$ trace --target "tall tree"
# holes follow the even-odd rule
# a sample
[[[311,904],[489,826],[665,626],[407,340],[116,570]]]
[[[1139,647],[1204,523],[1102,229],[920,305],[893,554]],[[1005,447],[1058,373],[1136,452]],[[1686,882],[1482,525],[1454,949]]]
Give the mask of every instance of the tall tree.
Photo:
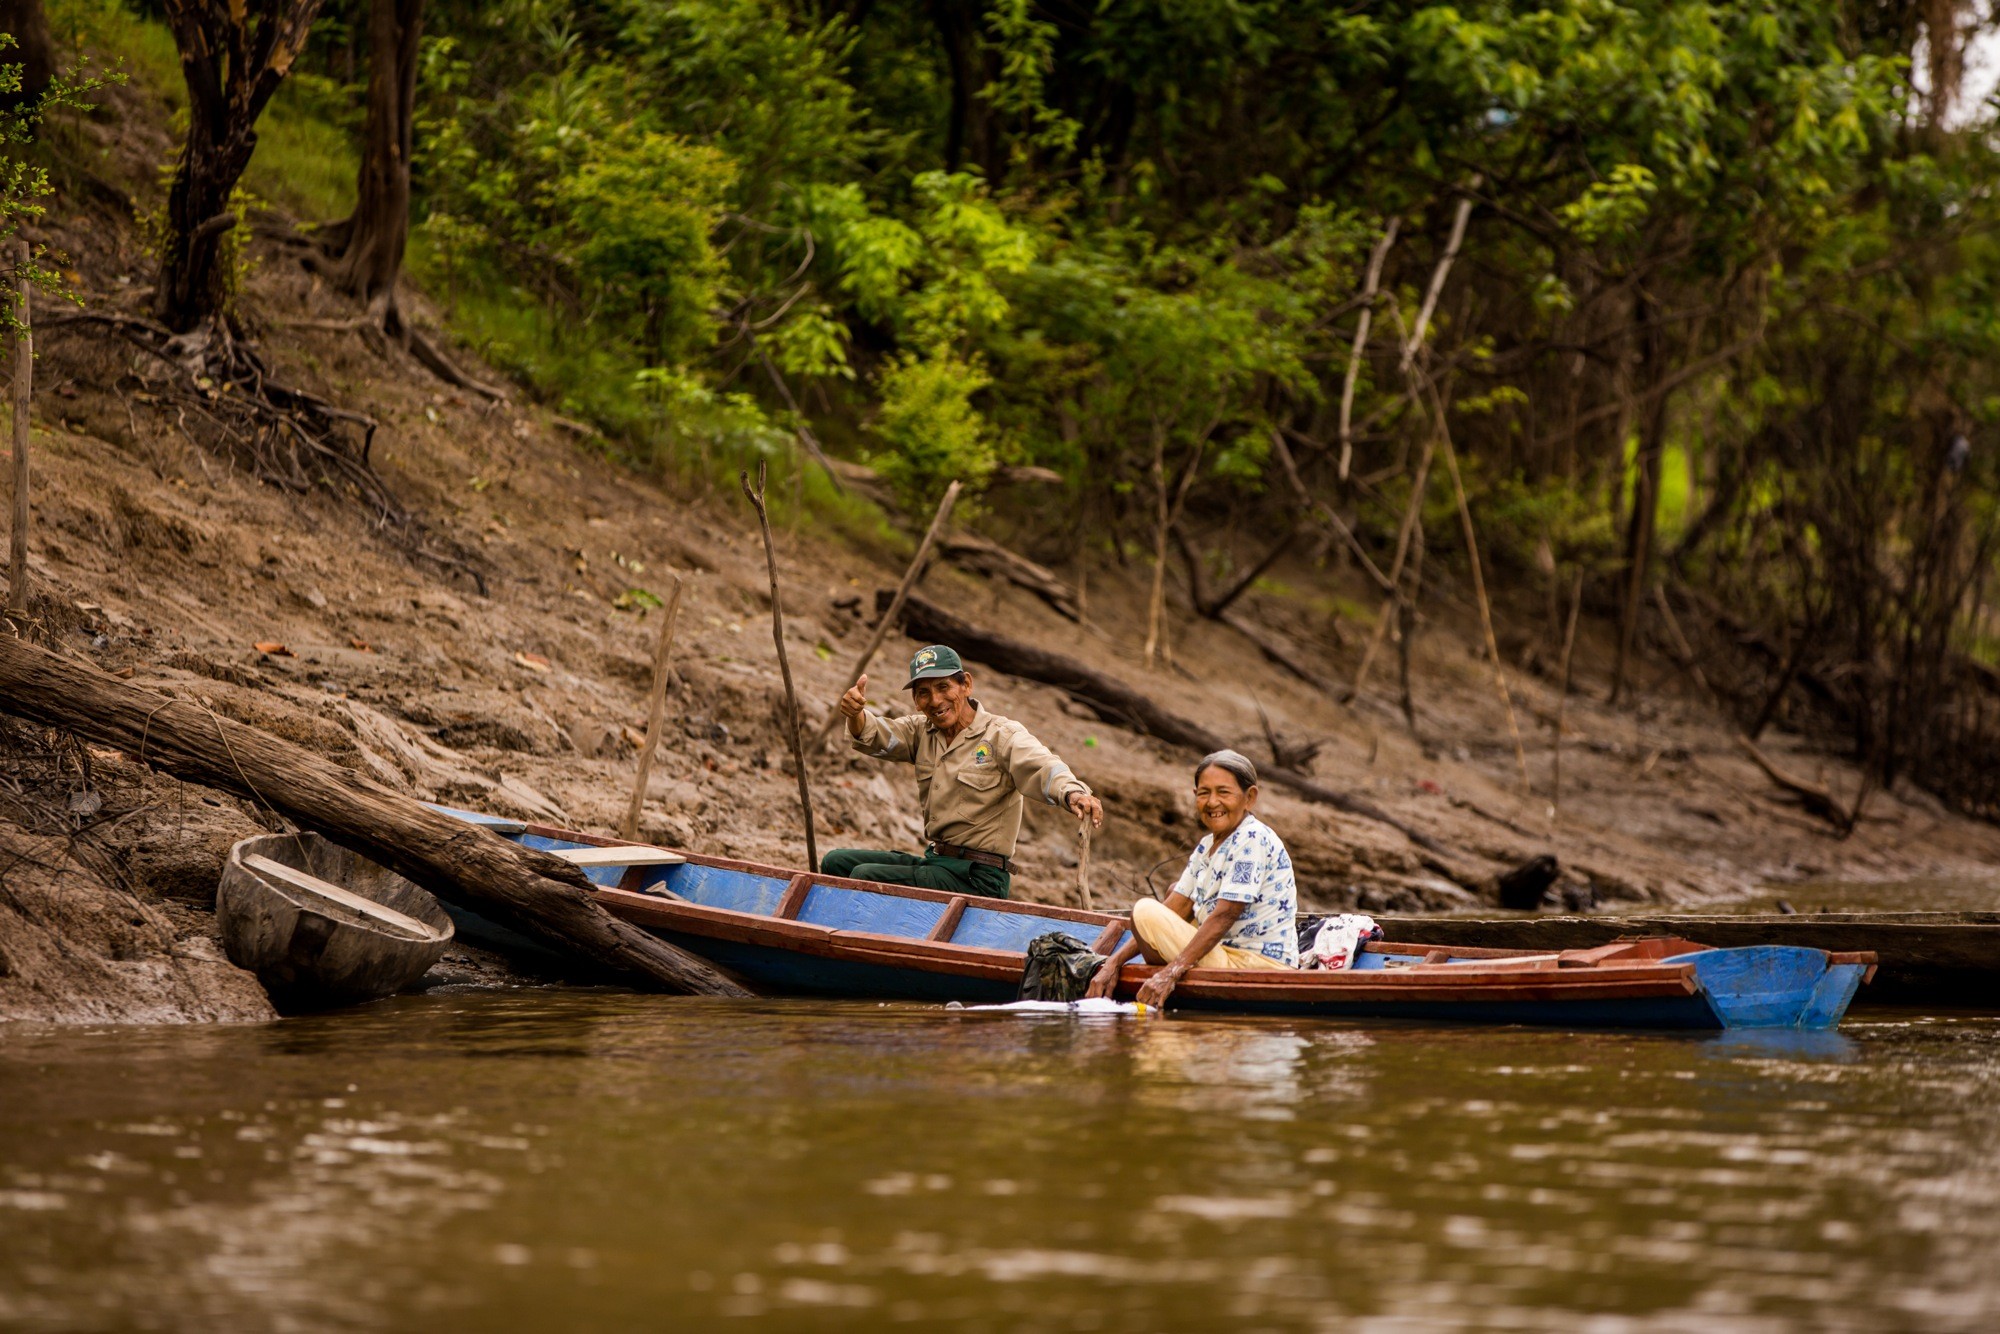
[[[0,102],[15,106],[30,106],[38,101],[54,77],[54,48],[42,0],[0,0],[0,32],[12,35],[15,44],[5,57],[6,63],[20,66],[20,87],[0,95]]]
[[[232,194],[256,147],[256,121],[302,51],[322,0],[163,0],[165,16],[176,42],[189,95],[189,126],[167,199],[166,232],[154,302],[155,315],[178,334],[191,331],[220,315],[227,300],[229,275],[223,260],[223,237],[240,223],[230,208]]]
[[[403,263],[409,225],[412,130],[418,56],[426,0],[371,0],[369,30],[371,68],[356,205],[350,217],[328,228],[323,237],[329,256],[325,269],[334,286],[377,309],[391,333],[399,323],[393,293]]]

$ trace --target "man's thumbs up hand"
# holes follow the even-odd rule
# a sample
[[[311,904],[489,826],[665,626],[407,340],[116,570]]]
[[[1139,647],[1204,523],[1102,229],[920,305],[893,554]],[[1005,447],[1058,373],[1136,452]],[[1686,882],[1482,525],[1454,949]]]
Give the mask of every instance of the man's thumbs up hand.
[[[866,708],[866,698],[865,691],[868,679],[864,673],[839,699],[838,707],[849,721],[849,731],[855,732]]]

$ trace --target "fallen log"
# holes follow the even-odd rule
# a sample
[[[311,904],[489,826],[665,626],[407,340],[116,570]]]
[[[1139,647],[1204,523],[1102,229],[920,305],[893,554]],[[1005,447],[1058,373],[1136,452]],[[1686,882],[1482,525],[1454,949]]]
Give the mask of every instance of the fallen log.
[[[1062,689],[1106,719],[1204,754],[1230,747],[1223,737],[1162,707],[1142,693],[1071,658],[977,627],[914,593],[906,599],[902,614],[903,627],[915,638],[944,643],[999,670]],[[1264,771],[1264,779],[1309,799],[1393,828],[1420,847],[1445,857],[1455,854],[1437,840],[1373,805],[1294,771],[1275,766]],[[890,593],[886,590],[877,593],[878,606],[886,607]]]
[[[607,914],[592,901],[590,884],[580,871],[545,853],[521,847],[446,815],[265,732],[224,718],[198,703],[133,685],[10,636],[0,636],[0,710],[125,752],[161,771],[250,799],[418,883],[441,898],[481,914],[570,956],[581,957],[672,991],[741,998],[753,994],[706,962]]]
[[[944,535],[939,542],[939,550],[950,561],[968,571],[1010,582],[1040,598],[1060,614],[1072,621],[1081,621],[1081,613],[1076,590],[1050,570],[990,540],[962,532]]]
[[[1738,735],[1736,744],[1773,784],[1813,814],[1824,820],[1844,837],[1852,832],[1859,820],[1868,795],[1868,784],[1864,781],[1851,808],[1844,806],[1827,787],[1798,777],[1785,770],[1767,755],[1748,736]]]

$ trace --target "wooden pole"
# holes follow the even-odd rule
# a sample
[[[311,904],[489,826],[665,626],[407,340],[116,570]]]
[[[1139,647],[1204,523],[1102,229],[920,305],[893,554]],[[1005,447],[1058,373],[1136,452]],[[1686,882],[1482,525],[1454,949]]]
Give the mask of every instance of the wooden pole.
[[[15,344],[12,386],[13,406],[13,497],[9,578],[9,610],[24,615],[29,607],[28,555],[30,512],[30,405],[32,390],[32,337],[30,329],[30,246],[25,239],[17,239],[14,253],[18,326]]]
[[[1078,880],[1081,898],[1081,906],[1088,911],[1095,911],[1094,898],[1090,881],[1091,829],[1088,815],[1080,817],[1080,846]]]
[[[921,577],[931,551],[944,530],[961,490],[961,482],[953,481],[949,485],[887,610],[880,615],[868,641],[856,659],[839,693],[843,694],[860,680],[889,632],[898,622],[904,602]],[[836,707],[827,716],[818,729],[809,748],[810,753],[818,753],[843,716]]]
[[[593,888],[580,871],[552,855],[513,844],[262,731],[224,718],[200,704],[115,679],[90,665],[58,656],[12,636],[0,634],[0,711],[121,750],[161,772],[240,795],[403,875],[439,896],[547,944],[552,949],[634,975],[662,989],[739,998],[753,994],[711,964],[605,912],[595,901]]]
[[[655,653],[646,736],[639,755],[633,788],[622,829],[622,836],[628,840],[637,840],[638,823],[645,799],[650,771],[664,729],[671,656],[677,619],[682,602],[684,582],[680,575],[674,574],[672,589],[663,612],[663,621]]]
[[[756,488],[752,488],[747,470],[739,473],[742,490],[756,510],[766,553],[773,621],[773,635],[785,691],[787,739],[793,756],[805,829],[808,871],[818,873],[816,839],[808,779],[803,752],[798,704],[784,639],[782,601],[775,559],[775,549],[764,496],[766,475],[765,465],[760,462]]]

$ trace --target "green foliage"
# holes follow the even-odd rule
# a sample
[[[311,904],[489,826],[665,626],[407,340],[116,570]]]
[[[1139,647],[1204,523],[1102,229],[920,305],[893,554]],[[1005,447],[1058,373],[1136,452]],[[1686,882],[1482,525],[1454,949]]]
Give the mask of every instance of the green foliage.
[[[47,266],[50,256],[44,247],[29,253],[25,260],[17,256],[17,239],[23,226],[43,217],[46,199],[54,193],[47,165],[36,156],[36,139],[47,116],[61,109],[79,110],[91,107],[90,95],[122,76],[95,77],[73,73],[58,74],[32,102],[18,98],[22,88],[22,65],[5,61],[6,52],[17,45],[14,35],[0,31],[0,100],[0,138],[0,273],[5,275],[5,293],[0,295],[0,338],[10,342],[22,326],[15,294],[23,280],[51,295],[67,297],[71,295],[59,272]]]
[[[880,377],[881,408],[874,429],[888,451],[872,459],[915,513],[934,505],[951,480],[958,479],[975,488],[983,484],[996,462],[990,432],[970,400],[991,382],[980,367],[946,354],[929,357],[907,356],[891,364]]]
[[[1547,540],[1561,561],[1609,572],[1623,560],[1641,451],[1662,460],[1656,517],[1694,569],[1773,618],[1798,615],[1797,589],[1831,580],[1915,581],[1943,493],[1967,560],[1989,560],[2000,409],[2000,167],[1984,125],[1959,134],[1923,124],[1907,78],[1919,24],[1893,8],[1780,0],[1399,0],[1368,6],[1161,0],[1067,7],[1035,0],[833,6],[774,0],[433,0],[422,69],[412,267],[485,353],[644,464],[704,477],[748,459],[792,460],[798,428],[874,463],[912,519],[955,477],[979,486],[1001,463],[1053,466],[1070,486],[1023,520],[1047,536],[1132,545],[1162,486],[1187,474],[1189,513],[1243,537],[1294,506],[1271,443],[1285,438],[1306,486],[1338,503],[1384,559],[1433,416],[1412,406],[1401,357],[1463,198],[1474,202],[1462,249],[1430,313],[1424,354],[1496,565],[1524,567]],[[355,78],[324,48],[273,108],[258,189],[319,217],[344,211],[335,141],[358,123]],[[1396,227],[1352,391],[1351,470],[1337,480],[1338,426],[1370,250]],[[1463,560],[1452,503],[1438,472],[1423,502],[1430,562]],[[1977,443],[1959,490],[1940,491],[1940,442],[1964,431]],[[1915,613],[1867,610],[1878,636],[1903,632]],[[101,17],[107,0],[62,0],[60,7]]]

